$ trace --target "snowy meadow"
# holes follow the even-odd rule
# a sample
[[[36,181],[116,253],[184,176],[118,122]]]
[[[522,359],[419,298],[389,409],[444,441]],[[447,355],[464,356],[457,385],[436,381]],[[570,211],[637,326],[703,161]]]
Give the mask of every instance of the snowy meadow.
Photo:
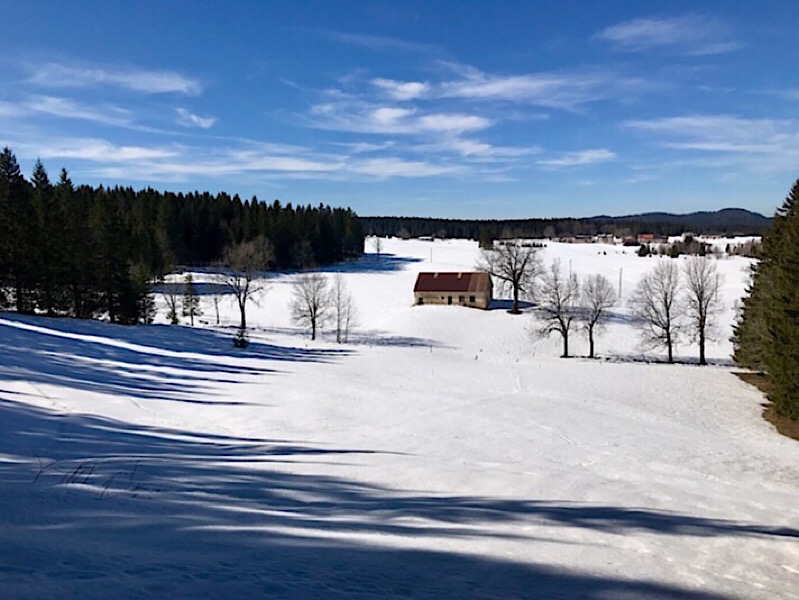
[[[167,325],[162,297],[156,325],[131,327],[0,313],[0,596],[10,598],[280,597],[286,598],[799,598],[799,443],[779,436],[761,416],[763,395],[734,376],[729,339],[737,301],[744,292],[749,261],[741,258],[714,258],[724,281],[718,335],[707,347],[709,367],[697,366],[697,346],[684,339],[676,348],[677,365],[665,365],[662,351],[642,348],[628,301],[640,278],[665,257],[638,257],[634,248],[596,244],[548,244],[541,252],[545,265],[555,259],[580,278],[601,272],[622,294],[595,348],[600,359],[588,360],[586,336],[575,331],[571,343],[575,358],[561,360],[559,338],[534,339],[535,307],[511,316],[502,300],[486,311],[452,306],[413,306],[413,287],[419,271],[472,271],[480,254],[475,241],[382,240],[381,254],[326,269],[325,274],[341,273],[358,309],[357,325],[343,345],[326,329],[315,342],[291,320],[292,273],[271,276],[247,310],[251,344],[243,350],[232,346],[239,311],[230,296],[221,297],[217,326],[213,298],[219,289],[210,273],[195,273],[203,312],[194,327]]]

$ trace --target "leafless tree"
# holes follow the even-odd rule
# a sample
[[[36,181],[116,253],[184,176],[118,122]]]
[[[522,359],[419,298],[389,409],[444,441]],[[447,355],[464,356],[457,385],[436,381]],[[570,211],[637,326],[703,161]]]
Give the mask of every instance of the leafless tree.
[[[167,307],[167,318],[172,325],[176,325],[179,324],[179,307],[181,295],[178,286],[179,284],[175,282],[164,282],[161,287],[161,295]]]
[[[254,281],[257,273],[266,270],[274,259],[274,250],[270,241],[261,236],[252,240],[233,245],[226,248],[223,259],[229,269],[224,278],[224,283],[231,291],[236,299],[240,312],[240,320],[239,335],[244,336],[246,331],[246,305],[248,300],[264,289],[264,283],[258,283]]]
[[[381,256],[383,249],[383,242],[381,237],[375,235],[372,242],[374,251],[378,258]]]
[[[663,345],[667,348],[669,363],[673,363],[673,348],[679,336],[684,308],[679,298],[680,282],[678,266],[674,259],[660,259],[655,267],[640,280],[631,300],[634,315],[643,326],[642,337],[644,343],[653,346]]]
[[[342,274],[338,273],[334,276],[331,293],[333,309],[333,317],[335,325],[336,339],[337,343],[347,342],[350,329],[354,326],[357,319],[357,312],[352,295],[348,290]]]
[[[699,343],[699,365],[706,365],[705,348],[706,340],[715,338],[717,324],[716,319],[723,307],[720,293],[721,277],[718,273],[715,262],[707,257],[695,256],[687,259],[684,265],[686,300],[686,310],[691,338]]]
[[[203,315],[200,305],[200,298],[197,294],[197,292],[192,273],[189,273],[184,276],[184,284],[182,310],[183,316],[188,316],[192,327],[194,326],[194,318]]]
[[[541,276],[541,284],[536,294],[536,298],[539,303],[538,317],[543,322],[537,330],[537,335],[547,337],[553,333],[557,333],[561,336],[563,344],[562,358],[569,358],[569,335],[572,325],[578,314],[579,292],[579,283],[575,274],[566,275],[562,270],[560,261],[556,258]]]
[[[517,241],[506,241],[501,243],[495,243],[491,248],[483,249],[477,264],[477,268],[490,274],[497,284],[498,288],[504,292],[511,291],[513,300],[510,312],[515,315],[521,313],[518,306],[520,297],[531,296],[533,291],[535,279],[541,271],[541,260],[537,252],[537,248]]]
[[[595,334],[602,329],[609,314],[609,309],[617,303],[617,295],[613,286],[607,277],[599,273],[588,277],[582,285],[580,318],[583,326],[588,335],[589,345],[589,358],[595,358]]]
[[[316,339],[317,329],[324,325],[330,317],[333,310],[331,291],[326,277],[320,273],[310,273],[306,272],[298,276],[293,285],[291,308],[293,321],[302,326],[310,328],[312,341]]]
[[[217,327],[220,323],[220,315],[219,308],[223,298],[222,288],[227,287],[225,284],[226,276],[220,273],[215,273],[210,275],[209,284],[210,299],[214,308],[215,318]]]

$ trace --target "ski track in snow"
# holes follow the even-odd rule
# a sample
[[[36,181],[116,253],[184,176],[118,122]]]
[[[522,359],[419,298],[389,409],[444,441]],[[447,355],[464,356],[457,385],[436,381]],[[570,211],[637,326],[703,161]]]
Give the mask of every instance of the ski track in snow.
[[[313,343],[290,322],[291,274],[276,275],[268,292],[247,310],[253,345],[241,352],[231,346],[238,311],[229,298],[222,299],[222,326],[123,328],[100,323],[0,314],[0,598],[266,597],[273,598],[799,598],[799,443],[778,436],[760,416],[762,396],[732,375],[729,338],[735,300],[743,293],[747,260],[725,258],[717,263],[724,277],[725,308],[718,338],[707,351],[717,366],[665,365],[658,351],[641,352],[626,302],[640,276],[662,258],[640,258],[620,247],[548,244],[543,259],[559,258],[580,276],[600,272],[622,285],[623,298],[596,346],[599,355],[613,360],[559,359],[559,339],[531,340],[534,308],[519,316],[454,307],[413,306],[412,286],[418,271],[472,271],[478,255],[477,243],[459,240],[433,242],[385,240],[386,257],[403,257],[403,266],[368,255],[369,269],[340,267],[358,306],[360,323],[351,344],[336,345],[328,334]],[[677,349],[677,359],[691,362],[697,350],[687,339]],[[578,331],[571,341],[576,354],[585,356],[588,345]],[[210,298],[201,298],[205,315],[214,314]]]

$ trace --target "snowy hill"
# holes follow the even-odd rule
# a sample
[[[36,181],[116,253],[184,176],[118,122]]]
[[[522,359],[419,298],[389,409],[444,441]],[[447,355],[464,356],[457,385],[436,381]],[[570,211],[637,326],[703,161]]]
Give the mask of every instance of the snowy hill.
[[[478,255],[477,243],[460,240],[430,242],[385,240],[383,254],[338,267],[355,298],[361,321],[348,344],[336,345],[329,335],[314,343],[290,321],[291,273],[274,277],[259,303],[248,310],[253,342],[247,350],[235,350],[230,342],[238,313],[229,298],[222,302],[222,325],[176,326],[158,325],[127,328],[98,323],[0,314],[0,597],[141,598],[148,597],[405,598],[799,598],[799,444],[777,435],[760,416],[761,396],[732,375],[729,337],[735,302],[745,288],[746,259],[720,259],[726,303],[718,338],[707,350],[713,366],[665,365],[660,354],[642,351],[624,300],[596,347],[603,360],[559,359],[559,340],[532,341],[529,331],[534,315],[413,304],[412,286],[419,271],[472,270]],[[543,252],[546,263],[555,256],[579,275],[605,273],[627,299],[641,277],[659,258],[638,258],[633,250],[615,246],[550,244]],[[678,347],[678,359],[691,361],[697,350],[689,342]],[[210,297],[204,296],[202,321],[215,321]],[[586,341],[575,335],[575,352],[585,355]],[[208,274],[197,273],[201,291]]]

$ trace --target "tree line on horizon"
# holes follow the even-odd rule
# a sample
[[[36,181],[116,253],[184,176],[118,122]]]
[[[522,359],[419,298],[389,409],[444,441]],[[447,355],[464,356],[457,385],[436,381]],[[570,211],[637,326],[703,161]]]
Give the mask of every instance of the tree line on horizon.
[[[269,261],[262,269],[289,269],[328,264],[359,256],[363,251],[364,234],[359,219],[351,209],[282,204],[276,199],[271,205],[255,198],[246,201],[223,192],[215,195],[206,192],[182,193],[162,192],[149,188],[75,186],[64,168],[57,182],[52,182],[43,164],[38,160],[29,181],[23,175],[13,152],[7,146],[0,154],[0,308],[12,308],[20,312],[94,319],[104,314],[111,322],[127,324],[146,322],[152,309],[151,285],[179,266],[227,265],[224,260],[232,248],[259,239],[269,243]]]
[[[670,220],[656,215],[635,217],[547,218],[539,218],[504,220],[475,220],[410,217],[360,217],[365,232],[369,235],[409,238],[427,237],[475,239],[480,241],[482,247],[489,247],[492,241],[499,239],[538,238],[547,238],[586,235],[609,234],[619,238],[634,237],[643,233],[649,233],[659,236],[677,236],[689,231],[701,235],[763,235],[771,221],[751,212],[751,219],[721,217],[714,219],[712,213],[699,216],[682,215],[678,220]]]

